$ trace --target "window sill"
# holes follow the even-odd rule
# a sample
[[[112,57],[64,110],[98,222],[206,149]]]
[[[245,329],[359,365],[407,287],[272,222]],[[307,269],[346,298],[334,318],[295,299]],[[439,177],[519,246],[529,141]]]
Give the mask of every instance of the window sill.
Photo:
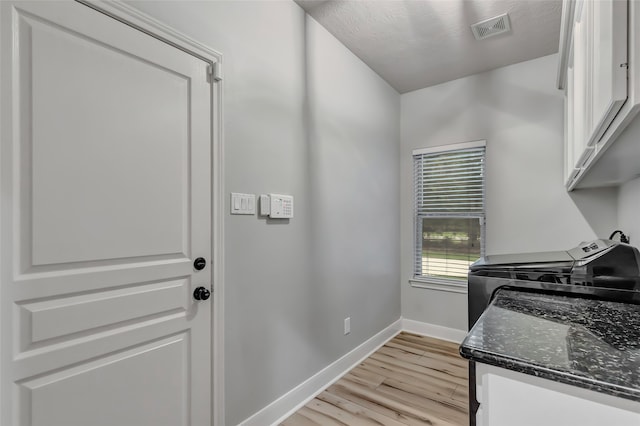
[[[409,280],[410,285],[415,288],[420,288],[448,292],[456,293],[467,294],[467,282],[465,281],[458,282],[446,280],[430,279],[422,279],[414,278]]]

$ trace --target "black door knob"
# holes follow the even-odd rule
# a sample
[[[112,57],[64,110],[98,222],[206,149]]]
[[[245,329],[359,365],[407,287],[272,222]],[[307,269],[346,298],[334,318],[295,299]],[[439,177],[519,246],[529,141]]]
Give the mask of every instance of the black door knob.
[[[209,299],[210,295],[210,291],[204,287],[197,287],[194,291],[194,298],[197,300],[205,300]]]
[[[206,265],[206,261],[204,258],[200,257],[199,257],[195,259],[194,263],[194,267],[196,270],[200,270],[204,269]]]

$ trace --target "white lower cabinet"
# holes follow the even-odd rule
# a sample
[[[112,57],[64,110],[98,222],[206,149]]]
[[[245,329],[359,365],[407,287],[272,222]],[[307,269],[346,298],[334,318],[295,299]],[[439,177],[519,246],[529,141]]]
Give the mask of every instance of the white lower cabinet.
[[[640,403],[578,387],[483,364],[476,363],[477,396],[480,406],[476,415],[476,426],[600,426],[604,425],[619,426],[640,426]]]

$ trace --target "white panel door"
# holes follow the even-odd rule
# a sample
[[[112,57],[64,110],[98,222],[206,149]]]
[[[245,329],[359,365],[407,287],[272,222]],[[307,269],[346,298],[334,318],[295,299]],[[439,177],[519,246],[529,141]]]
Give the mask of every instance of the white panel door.
[[[2,335],[0,382],[2,426],[202,426],[211,424],[211,300],[195,300],[193,291],[200,286],[211,290],[211,89],[206,62],[84,5],[73,2],[4,2],[0,2],[1,87],[0,202],[1,269],[0,308]],[[207,260],[206,268],[197,271],[193,265],[198,256]]]

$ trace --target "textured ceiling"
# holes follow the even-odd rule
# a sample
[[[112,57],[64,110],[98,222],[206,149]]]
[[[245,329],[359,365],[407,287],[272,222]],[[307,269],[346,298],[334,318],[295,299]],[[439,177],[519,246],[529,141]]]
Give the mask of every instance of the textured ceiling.
[[[295,0],[309,14],[399,92],[403,93],[507,65],[558,52],[562,0],[363,0],[357,1],[323,0]],[[469,25],[506,12],[510,13],[511,32],[479,41],[474,39]]]

